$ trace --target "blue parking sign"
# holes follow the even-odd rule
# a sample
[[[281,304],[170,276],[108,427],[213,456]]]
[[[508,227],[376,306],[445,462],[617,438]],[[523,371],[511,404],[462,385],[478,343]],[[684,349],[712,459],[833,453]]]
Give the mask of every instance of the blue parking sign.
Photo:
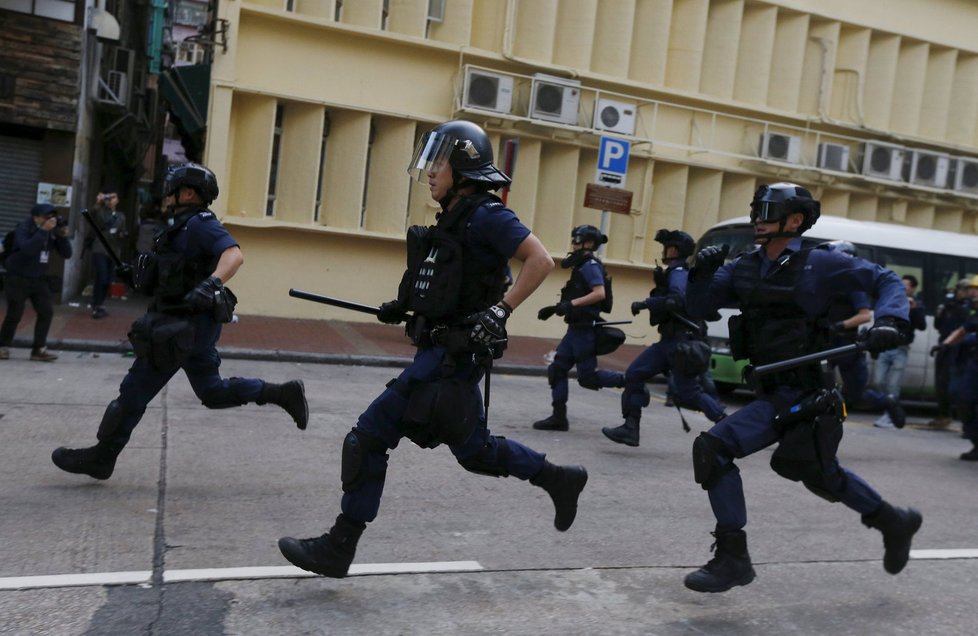
[[[625,177],[627,173],[629,150],[629,142],[618,138],[603,136],[600,141],[597,171],[596,179],[598,183],[620,187],[624,186]]]

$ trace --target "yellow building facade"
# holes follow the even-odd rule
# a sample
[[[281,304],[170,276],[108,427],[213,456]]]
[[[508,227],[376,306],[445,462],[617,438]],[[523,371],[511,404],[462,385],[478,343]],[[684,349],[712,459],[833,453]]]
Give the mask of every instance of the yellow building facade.
[[[287,289],[295,287],[376,305],[393,297],[404,266],[404,233],[408,225],[434,222],[427,186],[412,182],[405,171],[419,135],[442,121],[463,117],[484,127],[494,142],[499,166],[504,148],[516,146],[514,180],[506,201],[558,259],[567,252],[571,228],[580,224],[602,225],[602,212],[584,206],[585,185],[594,181],[601,136],[613,136],[631,143],[625,187],[633,193],[630,213],[604,214],[610,240],[603,258],[615,282],[616,318],[626,318],[630,302],[647,296],[660,246],[651,239],[659,228],[682,229],[697,237],[718,221],[746,214],[757,185],[790,179],[812,189],[829,215],[978,234],[978,14],[972,0],[343,0],[221,0],[218,17],[228,22],[227,48],[214,53],[204,162],[217,173],[222,193],[213,207],[244,248],[247,263],[234,281],[242,313],[368,321],[371,317],[288,298]],[[536,321],[536,309],[554,302],[569,273],[558,268],[509,323],[511,334],[560,337],[559,325]],[[653,330],[645,323],[627,328],[635,344],[652,342]]]

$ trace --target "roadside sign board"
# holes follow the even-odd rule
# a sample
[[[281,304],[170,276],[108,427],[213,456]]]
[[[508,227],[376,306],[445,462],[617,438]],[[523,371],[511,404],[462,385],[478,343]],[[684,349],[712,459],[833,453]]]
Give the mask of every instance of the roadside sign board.
[[[610,187],[599,183],[587,183],[585,193],[584,206],[593,209],[626,214],[630,214],[633,192],[619,188]]]
[[[624,188],[628,165],[630,142],[618,138],[603,136],[600,141],[598,161],[595,181],[600,184],[607,185],[613,187]]]

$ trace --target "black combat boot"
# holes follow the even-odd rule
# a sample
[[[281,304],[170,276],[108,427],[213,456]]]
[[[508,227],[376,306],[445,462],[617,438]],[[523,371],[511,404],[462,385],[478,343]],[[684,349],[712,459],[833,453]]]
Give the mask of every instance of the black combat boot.
[[[531,484],[542,488],[550,495],[555,507],[554,527],[561,532],[568,530],[573,523],[576,516],[578,499],[586,484],[588,477],[586,469],[582,466],[556,466],[546,460],[540,472],[529,480]]]
[[[358,541],[366,526],[364,522],[358,522],[341,513],[332,528],[320,537],[301,540],[283,536],[278,542],[279,549],[288,561],[299,568],[325,576],[335,578],[345,577],[354,558]]]
[[[70,473],[87,475],[95,479],[106,480],[112,475],[118,454],[121,452],[121,448],[116,448],[105,443],[101,442],[92,447],[77,449],[71,449],[64,447],[59,447],[52,452],[52,461],[59,468]]]
[[[746,585],[753,581],[756,575],[751,563],[746,544],[746,535],[743,530],[729,531],[716,530],[713,534],[716,539],[712,549],[715,549],[715,555],[708,563],[698,570],[687,575],[684,581],[685,586],[694,591],[715,593],[727,591],[733,587]]]
[[[566,431],[569,429],[569,423],[566,416],[566,403],[553,402],[553,414],[546,418],[533,423],[533,428],[537,430],[543,430]]]
[[[602,433],[609,439],[618,443],[633,447],[639,446],[640,421],[637,416],[627,416],[623,424],[617,427],[602,427]]]
[[[884,408],[891,421],[898,430],[904,428],[906,421],[906,416],[904,410],[897,399],[892,395],[886,395],[885,397]]]
[[[302,380],[294,380],[281,384],[265,383],[256,404],[262,405],[269,403],[277,405],[286,410],[293,419],[300,430],[305,430],[308,422],[309,413],[308,406],[304,391],[304,386]]]
[[[897,574],[905,567],[908,561],[912,538],[922,524],[922,515],[916,510],[912,508],[897,508],[884,501],[878,511],[869,515],[862,515],[861,519],[865,526],[879,530],[883,533],[884,549],[883,565],[886,571],[891,574]]]

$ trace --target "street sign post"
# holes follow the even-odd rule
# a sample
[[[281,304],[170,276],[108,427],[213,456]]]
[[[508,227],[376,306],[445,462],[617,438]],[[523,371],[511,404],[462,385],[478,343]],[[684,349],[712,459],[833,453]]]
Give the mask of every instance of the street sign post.
[[[601,198],[609,207],[601,207],[601,233],[607,234],[609,222],[609,210],[626,213],[630,213],[631,192],[627,193],[627,205],[621,197],[610,194],[607,190],[614,189],[624,189],[627,172],[630,145],[628,141],[612,137],[602,136],[600,140],[598,160],[595,180],[597,184],[588,184],[585,200],[585,207],[595,207],[588,204],[589,199],[596,203]],[[598,249],[598,256],[604,256],[604,245]],[[591,185],[596,185],[598,189],[592,189]]]

